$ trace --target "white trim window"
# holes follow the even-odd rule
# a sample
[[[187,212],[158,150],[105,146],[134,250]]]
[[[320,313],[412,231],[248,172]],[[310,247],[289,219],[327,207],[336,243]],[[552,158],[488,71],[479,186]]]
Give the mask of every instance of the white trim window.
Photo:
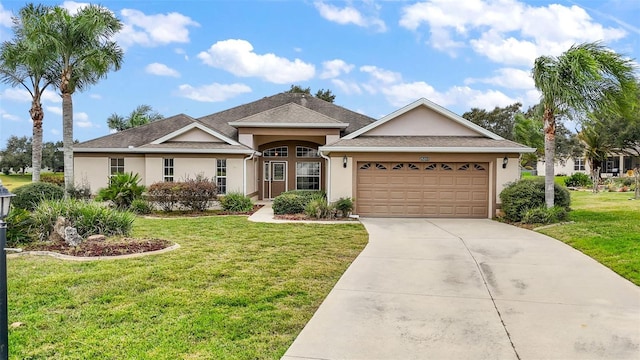
[[[296,190],[320,190],[320,185],[321,181],[320,174],[320,162],[296,162]]]
[[[226,159],[217,159],[216,164],[216,176],[217,194],[226,194],[227,188],[227,168]]]
[[[296,157],[301,158],[318,158],[319,156],[318,152],[316,149],[304,146],[296,146]]]
[[[583,158],[574,158],[574,171],[584,171],[586,170],[585,165],[585,159]]]
[[[173,182],[174,180],[174,159],[172,158],[164,158],[163,161],[163,181],[168,182]]]
[[[286,146],[281,146],[272,148],[263,151],[263,156],[266,157],[288,157],[288,147]]]
[[[112,177],[119,173],[124,173],[125,171],[124,162],[124,158],[110,158],[110,177]]]

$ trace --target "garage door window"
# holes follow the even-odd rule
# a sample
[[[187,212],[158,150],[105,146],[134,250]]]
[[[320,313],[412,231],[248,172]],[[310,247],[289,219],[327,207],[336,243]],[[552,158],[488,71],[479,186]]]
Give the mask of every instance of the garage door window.
[[[429,171],[436,170],[437,168],[437,164],[433,163],[428,165],[425,168],[425,170]]]

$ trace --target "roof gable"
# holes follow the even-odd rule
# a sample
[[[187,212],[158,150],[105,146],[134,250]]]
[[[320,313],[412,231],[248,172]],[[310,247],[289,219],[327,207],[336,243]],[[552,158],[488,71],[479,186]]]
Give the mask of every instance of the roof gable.
[[[150,144],[155,145],[173,141],[178,142],[188,141],[203,142],[212,142],[212,138],[213,138],[231,145],[240,145],[238,142],[219,133],[198,122],[195,122],[182,128],[176,130],[150,143]]]
[[[263,111],[258,113],[229,123],[229,125],[236,127],[306,127],[341,128],[346,128],[349,124],[335,119],[295,103],[289,103]]]
[[[360,136],[469,136],[485,137],[496,140],[503,140],[503,138],[465,119],[442,107],[426,99],[422,98],[388,115],[377,121],[354,132],[344,137],[344,139],[353,139]]]

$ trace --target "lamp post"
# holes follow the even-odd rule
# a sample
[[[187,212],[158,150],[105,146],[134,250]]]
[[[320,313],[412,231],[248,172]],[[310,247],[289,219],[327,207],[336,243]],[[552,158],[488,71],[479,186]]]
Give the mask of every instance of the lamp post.
[[[8,318],[7,295],[7,277],[6,254],[6,224],[4,220],[9,213],[11,197],[15,196],[4,187],[0,180],[0,266],[0,326],[2,327],[0,333],[0,359],[4,360],[8,359],[8,350],[9,346],[8,341]]]

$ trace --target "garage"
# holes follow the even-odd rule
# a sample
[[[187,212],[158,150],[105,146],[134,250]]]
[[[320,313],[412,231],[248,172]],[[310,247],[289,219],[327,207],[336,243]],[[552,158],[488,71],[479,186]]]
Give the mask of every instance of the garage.
[[[361,216],[384,217],[420,217],[487,218],[489,205],[489,163],[463,162],[384,162],[367,161],[357,163],[356,212]]]

